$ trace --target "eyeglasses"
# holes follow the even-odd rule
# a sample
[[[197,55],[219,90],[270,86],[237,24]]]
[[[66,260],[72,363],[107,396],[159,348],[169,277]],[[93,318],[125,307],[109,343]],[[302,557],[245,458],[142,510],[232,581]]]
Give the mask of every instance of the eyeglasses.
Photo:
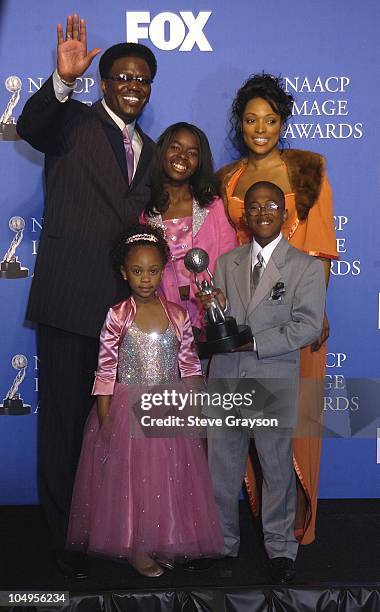
[[[109,76],[107,80],[110,80],[117,83],[129,83],[134,82],[143,87],[148,87],[153,81],[149,77],[141,76],[137,76],[125,74],[121,74]]]
[[[280,205],[274,202],[268,202],[262,205],[261,205],[257,203],[250,204],[246,209],[246,213],[252,216],[258,215],[262,209],[266,212],[276,212],[280,209]]]

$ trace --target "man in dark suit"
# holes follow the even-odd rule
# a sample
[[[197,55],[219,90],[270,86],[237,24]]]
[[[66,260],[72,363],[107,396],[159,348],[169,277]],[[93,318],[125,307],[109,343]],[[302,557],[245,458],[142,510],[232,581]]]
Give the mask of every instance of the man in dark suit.
[[[17,133],[35,148],[45,153],[46,199],[44,213],[44,222],[26,317],[37,323],[40,364],[39,453],[40,498],[48,520],[59,567],[66,573],[80,577],[80,573],[64,552],[73,482],[80,451],[84,424],[92,403],[91,391],[98,353],[98,336],[108,308],[125,296],[125,284],[111,268],[110,249],[116,237],[138,218],[150,196],[148,172],[155,145],[136,124],[136,120],[149,100],[152,83],[157,67],[154,55],[146,46],[133,43],[122,43],[109,48],[101,57],[99,67],[104,98],[90,107],[71,98],[76,79],[84,73],[101,49],[87,52],[85,20],[73,15],[67,18],[66,31],[58,23],[57,69],[41,88],[28,100],[17,124]]]

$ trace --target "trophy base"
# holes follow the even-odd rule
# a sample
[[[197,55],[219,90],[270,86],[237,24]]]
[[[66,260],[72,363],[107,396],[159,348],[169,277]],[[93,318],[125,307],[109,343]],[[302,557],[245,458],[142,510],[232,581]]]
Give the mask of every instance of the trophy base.
[[[16,130],[16,124],[9,123],[11,124],[0,124],[0,141],[14,141],[19,140],[21,139]]]
[[[21,267],[20,263],[16,261],[12,262],[12,261],[8,262],[4,261],[0,263],[0,278],[14,279],[23,278],[27,278],[29,270],[27,268]]]
[[[252,332],[250,327],[245,325],[238,325],[233,317],[227,317],[225,322],[209,325],[201,333],[196,342],[196,346],[199,357],[204,358],[209,357],[213,354],[218,353],[227,353],[251,341],[252,341]]]
[[[24,415],[31,413],[31,406],[23,403],[22,399],[15,399],[5,398],[3,401],[3,405],[0,405],[0,414],[5,415],[13,416]]]

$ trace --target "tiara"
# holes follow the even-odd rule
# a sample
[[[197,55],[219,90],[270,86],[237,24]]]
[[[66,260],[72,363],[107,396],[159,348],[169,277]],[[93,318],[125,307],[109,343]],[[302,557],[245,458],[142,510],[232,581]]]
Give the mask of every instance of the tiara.
[[[129,244],[137,241],[144,240],[151,242],[157,243],[158,242],[158,238],[154,235],[145,233],[146,234],[136,234],[130,237],[125,240],[125,244]]]

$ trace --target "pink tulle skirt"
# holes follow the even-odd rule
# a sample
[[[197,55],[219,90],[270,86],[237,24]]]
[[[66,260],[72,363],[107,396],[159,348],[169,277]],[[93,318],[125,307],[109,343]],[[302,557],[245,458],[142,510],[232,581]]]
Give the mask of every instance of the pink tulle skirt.
[[[192,558],[221,555],[223,548],[223,540],[209,474],[204,441],[195,437],[146,437],[135,435],[132,415],[129,406],[130,401],[128,385],[116,384],[108,417],[100,429],[95,405],[86,424],[80,459],[74,487],[67,541],[67,548],[106,556],[131,558],[137,553],[160,554],[172,558]]]

